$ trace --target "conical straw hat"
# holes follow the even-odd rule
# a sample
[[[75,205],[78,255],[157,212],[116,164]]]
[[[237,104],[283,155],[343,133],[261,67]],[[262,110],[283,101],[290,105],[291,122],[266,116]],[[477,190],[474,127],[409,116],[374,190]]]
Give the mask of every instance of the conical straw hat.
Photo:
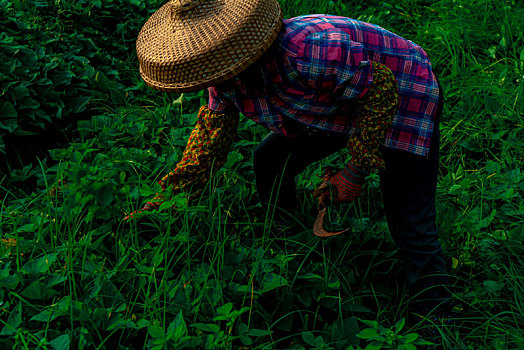
[[[154,89],[171,92],[185,92],[194,91],[218,84],[238,74],[259,58],[269,47],[276,38],[282,25],[282,12],[276,0],[171,0],[152,15],[142,28],[138,36],[136,45],[140,68],[140,73],[145,82]]]

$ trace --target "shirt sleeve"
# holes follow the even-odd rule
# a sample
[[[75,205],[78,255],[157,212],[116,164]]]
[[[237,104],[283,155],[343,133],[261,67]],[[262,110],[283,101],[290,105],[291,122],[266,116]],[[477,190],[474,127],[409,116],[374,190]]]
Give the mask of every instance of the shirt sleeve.
[[[342,30],[334,29],[326,29],[321,31],[298,37],[290,46],[295,52],[290,52],[290,61],[294,61],[299,78],[305,86],[317,92],[326,92],[334,94],[340,99],[353,100],[365,95],[373,79],[371,66],[366,50],[362,44],[351,40],[350,36]]]
[[[199,111],[197,123],[191,133],[181,159],[174,170],[168,174],[159,182],[163,190],[170,188],[175,192],[189,190],[189,187],[203,187],[214,173],[224,165],[237,132],[239,117],[238,113],[219,113],[212,111],[206,106],[202,106]]]
[[[347,145],[351,155],[351,159],[350,163],[364,170],[368,171],[384,167],[384,162],[380,151],[380,147],[384,142],[386,134],[392,123],[393,118],[398,108],[398,86],[394,76],[390,69],[380,63],[372,62],[373,74],[373,82],[366,94],[357,102],[357,118],[355,128],[358,130],[349,137]]]
[[[224,113],[226,110],[230,108],[229,104],[226,101],[221,95],[219,91],[215,86],[212,86],[208,88],[208,108],[213,111],[216,112]]]

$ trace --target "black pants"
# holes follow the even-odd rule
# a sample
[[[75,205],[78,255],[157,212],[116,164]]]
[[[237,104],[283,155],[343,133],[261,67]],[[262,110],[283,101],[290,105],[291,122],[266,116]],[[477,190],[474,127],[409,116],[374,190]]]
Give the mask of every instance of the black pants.
[[[407,283],[413,293],[421,293],[422,299],[438,299],[447,298],[448,294],[444,287],[447,278],[438,276],[445,272],[446,268],[435,221],[436,217],[435,201],[439,158],[439,129],[437,121],[435,126],[430,149],[427,157],[415,155],[404,151],[384,149],[385,168],[380,175],[381,189],[383,196],[388,227],[393,238],[397,244],[406,263],[405,275]],[[267,135],[254,151],[254,166],[258,193],[263,203],[275,203],[280,207],[292,212],[296,204],[296,194],[295,177],[309,165],[345,147],[347,138],[336,134],[328,136],[301,136],[290,138],[272,132]],[[443,106],[440,104],[438,113],[439,117]],[[433,308],[430,303],[425,305]]]

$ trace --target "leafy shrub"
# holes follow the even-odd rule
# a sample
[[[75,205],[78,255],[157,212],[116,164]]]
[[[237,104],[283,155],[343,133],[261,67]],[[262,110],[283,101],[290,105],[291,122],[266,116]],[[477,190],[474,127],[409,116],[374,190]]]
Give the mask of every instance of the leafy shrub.
[[[133,97],[133,91],[144,86],[137,74],[135,59],[134,40],[148,13],[143,2],[118,0],[112,1],[84,1],[66,2],[44,1],[40,2],[0,0],[0,87],[3,91],[0,106],[0,153],[9,155],[8,162],[13,159],[13,151],[22,153],[22,165],[34,159],[33,152],[39,148],[43,138],[44,149],[57,147],[57,136],[62,139],[69,139],[74,135],[77,120],[89,117],[97,107],[106,109],[125,104],[126,100]],[[27,149],[28,144],[36,143],[33,148]],[[119,78],[120,71],[127,79]]]
[[[0,60],[1,64],[0,79],[4,97],[0,105],[2,112],[0,123],[0,151],[5,152],[6,135],[21,136],[38,134],[62,124],[68,129],[72,128],[70,118],[85,111],[88,104],[93,98],[93,93],[89,91],[96,74],[95,68],[89,63],[90,54],[85,50],[90,44],[88,40],[82,36],[56,31],[56,26],[53,22],[34,20],[30,8],[25,11],[15,11],[11,2],[1,1],[2,12],[0,24],[3,30],[0,35]]]

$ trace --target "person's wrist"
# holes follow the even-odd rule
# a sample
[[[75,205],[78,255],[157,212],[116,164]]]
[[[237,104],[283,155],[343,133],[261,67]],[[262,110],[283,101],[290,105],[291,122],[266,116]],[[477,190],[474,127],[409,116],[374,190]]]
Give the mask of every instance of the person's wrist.
[[[370,173],[369,172],[365,170],[350,163],[345,164],[347,165],[336,175],[343,178],[344,182],[349,183],[351,183],[357,185],[363,184],[366,176]]]
[[[360,196],[365,178],[368,172],[362,169],[351,164],[347,164],[346,167],[330,178],[330,184],[334,186],[337,190],[337,201],[340,202],[353,201],[359,196]]]

